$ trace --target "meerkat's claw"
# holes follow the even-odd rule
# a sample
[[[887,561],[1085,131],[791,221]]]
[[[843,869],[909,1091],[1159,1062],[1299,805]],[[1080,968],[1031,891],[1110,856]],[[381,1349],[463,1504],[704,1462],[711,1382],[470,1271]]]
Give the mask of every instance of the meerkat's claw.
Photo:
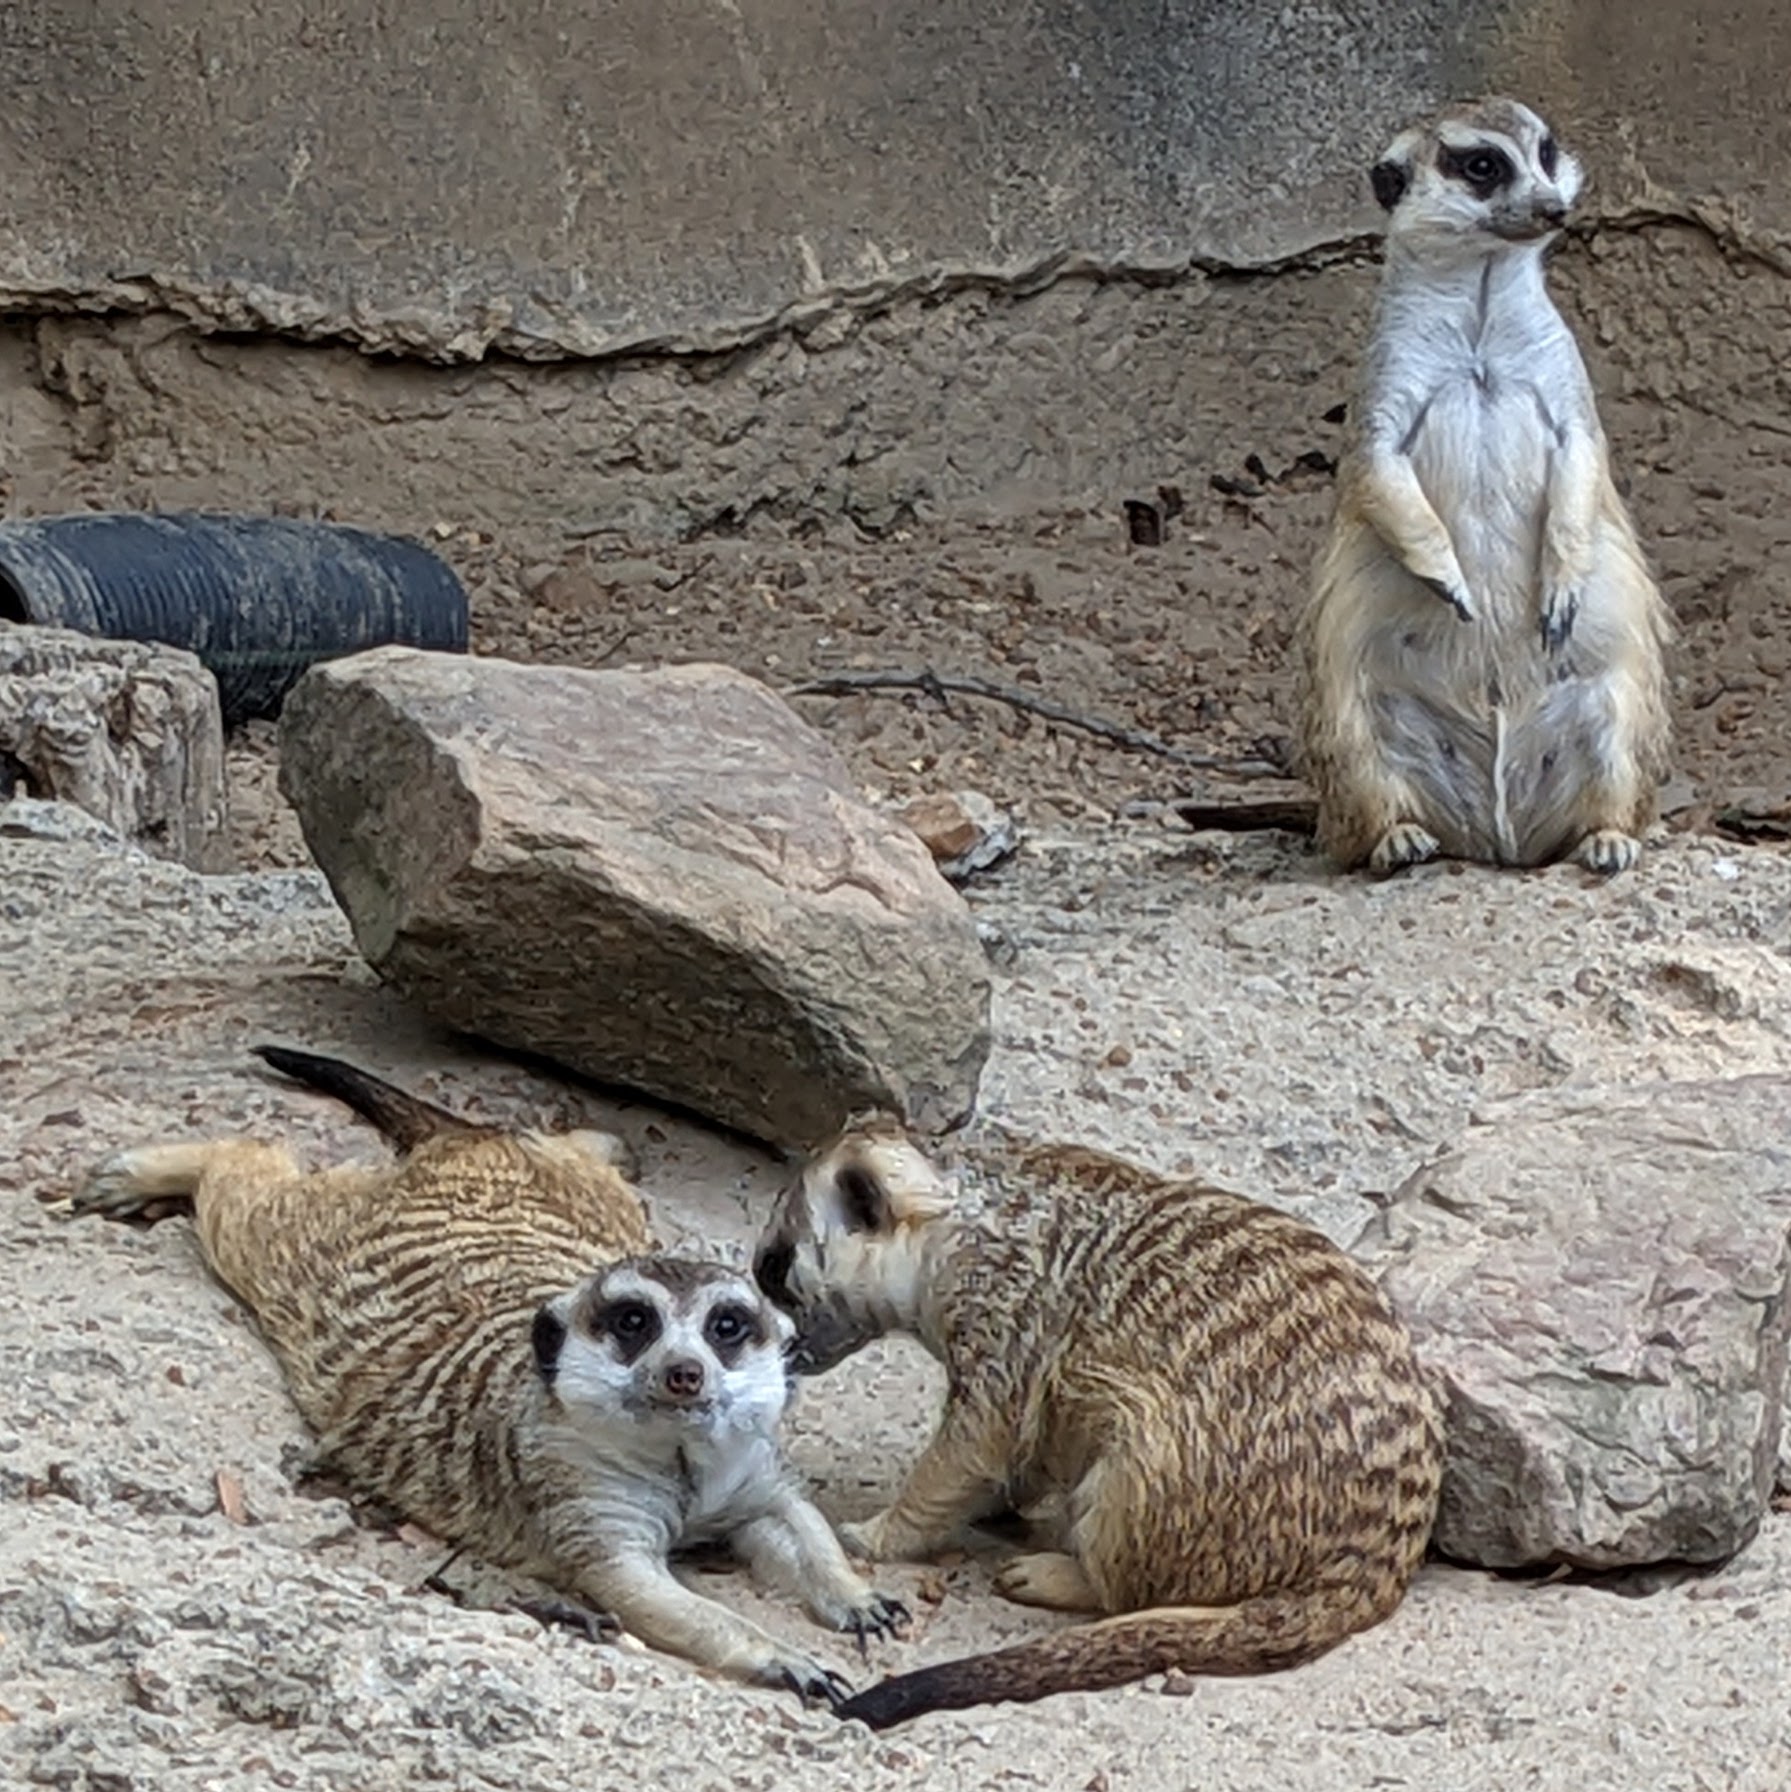
[[[836,1708],[852,1695],[852,1685],[839,1674],[803,1657],[774,1660],[768,1667],[767,1682],[795,1693],[807,1704],[825,1703],[829,1708]]]
[[[1370,870],[1377,873],[1388,873],[1426,861],[1437,853],[1440,843],[1436,837],[1418,823],[1408,821],[1395,824],[1384,832],[1374,846],[1368,862]]]
[[[1584,836],[1574,849],[1572,856],[1575,862],[1600,875],[1610,876],[1633,868],[1640,858],[1641,843],[1634,837],[1619,830],[1606,828],[1593,831]]]
[[[593,1644],[614,1644],[622,1634],[622,1623],[613,1613],[598,1611],[570,1600],[550,1596],[517,1600],[512,1608],[534,1619],[545,1628],[563,1628],[571,1631]]]
[[[1543,650],[1550,654],[1559,653],[1571,636],[1577,618],[1578,594],[1570,589],[1552,588],[1544,593],[1539,622],[1539,632]]]
[[[851,1613],[842,1627],[856,1638],[862,1658],[868,1658],[868,1646],[870,1638],[893,1638],[908,1628],[912,1621],[910,1610],[903,1602],[875,1591],[867,1603]]]
[[[1440,598],[1453,609],[1462,622],[1470,623],[1476,620],[1472,602],[1465,588],[1443,579],[1428,578],[1423,581]]]

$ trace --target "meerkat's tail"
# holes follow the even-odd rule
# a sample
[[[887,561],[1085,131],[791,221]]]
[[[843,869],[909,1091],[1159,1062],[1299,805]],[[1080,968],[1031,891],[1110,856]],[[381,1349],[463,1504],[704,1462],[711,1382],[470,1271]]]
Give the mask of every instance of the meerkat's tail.
[[[1359,1587],[1326,1587],[1305,1592],[1265,1595],[1228,1607],[1159,1607],[1083,1624],[989,1653],[948,1661],[886,1679],[836,1706],[836,1714],[881,1730],[931,1711],[961,1709],[994,1702],[1030,1702],[1064,1691],[1107,1689],[1175,1668],[1191,1675],[1246,1676],[1286,1669],[1310,1661],[1385,1615],[1385,1601],[1374,1601]]]
[[[255,1054],[284,1075],[333,1096],[367,1119],[402,1151],[410,1151],[428,1139],[446,1133],[471,1133],[480,1129],[448,1112],[401,1090],[339,1059],[266,1044],[253,1047]]]

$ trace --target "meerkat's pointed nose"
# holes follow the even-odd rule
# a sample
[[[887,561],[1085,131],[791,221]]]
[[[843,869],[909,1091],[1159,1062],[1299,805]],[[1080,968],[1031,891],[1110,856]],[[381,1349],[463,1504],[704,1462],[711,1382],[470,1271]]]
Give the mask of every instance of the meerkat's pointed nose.
[[[1534,212],[1540,222],[1549,227],[1559,227],[1565,223],[1568,215],[1568,206],[1561,200],[1557,198],[1540,201],[1537,205]]]
[[[702,1396],[705,1383],[705,1373],[702,1363],[690,1358],[676,1358],[666,1364],[662,1370],[661,1383],[667,1396],[681,1402],[694,1401]]]

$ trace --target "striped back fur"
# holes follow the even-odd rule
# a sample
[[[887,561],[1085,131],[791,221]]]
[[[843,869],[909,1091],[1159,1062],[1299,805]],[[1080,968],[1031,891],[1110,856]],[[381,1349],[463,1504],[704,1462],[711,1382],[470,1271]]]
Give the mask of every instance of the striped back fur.
[[[934,1450],[999,1470],[1016,1506],[1056,1489],[1068,1497],[1066,1549],[1081,1565],[1093,1609],[1111,1616],[980,1657],[935,1665],[867,1689],[841,1709],[878,1727],[930,1710],[1117,1684],[1175,1666],[1192,1673],[1253,1674],[1305,1661],[1393,1612],[1423,1557],[1436,1507],[1443,1459],[1439,1408],[1404,1330],[1365,1273],[1317,1230],[1262,1204],[1192,1181],[1169,1179],[1080,1146],[1042,1146],[973,1154],[948,1211],[920,1221],[921,1243],[889,1244],[919,1284],[911,1327],[946,1365],[951,1392]],[[846,1140],[831,1158],[849,1180],[891,1160]],[[872,1279],[876,1251],[826,1251]]]
[[[503,1559],[532,1554],[522,1519],[544,1490],[523,1499],[517,1439],[545,1397],[533,1364],[530,1326],[539,1307],[603,1265],[651,1248],[640,1198],[617,1170],[594,1155],[581,1137],[461,1129],[424,1137],[393,1166],[300,1174],[284,1151],[245,1143],[218,1145],[193,1197],[202,1249],[218,1275],[249,1306],[283,1368],[296,1406],[320,1439],[320,1455],[354,1484],[389,1501],[417,1523]]]

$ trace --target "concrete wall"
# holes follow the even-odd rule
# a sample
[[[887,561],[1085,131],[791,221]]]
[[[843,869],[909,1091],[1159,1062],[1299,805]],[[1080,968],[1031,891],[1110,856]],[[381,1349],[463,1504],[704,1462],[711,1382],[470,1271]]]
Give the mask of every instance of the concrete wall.
[[[1625,463],[1690,455],[1707,479],[1756,479],[1790,419],[1791,3],[1533,0],[1478,6],[1405,0],[1234,0],[1234,4],[820,0],[239,0],[0,7],[0,306],[0,495],[13,510],[196,504],[317,510],[413,530],[438,517],[552,541],[608,528],[691,535],[755,517],[847,516],[869,530],[940,509],[1089,499],[1327,444],[1322,414],[1347,393],[1375,274],[1364,167],[1397,123],[1452,92],[1500,87],[1532,98],[1591,165],[1585,222],[1560,255],[1556,282],[1583,330]]]
[[[0,283],[18,302],[177,309],[234,328],[269,327],[449,359],[493,348],[534,356],[659,344],[715,346],[832,302],[971,276],[1024,282],[1070,258],[1101,267],[1184,270],[1192,259],[1254,265],[1369,224],[1359,181],[1364,156],[1416,102],[1476,84],[1523,9],[1372,0],[1155,4],[1142,0],[559,0],[144,0],[0,8],[0,140],[8,172]]]

